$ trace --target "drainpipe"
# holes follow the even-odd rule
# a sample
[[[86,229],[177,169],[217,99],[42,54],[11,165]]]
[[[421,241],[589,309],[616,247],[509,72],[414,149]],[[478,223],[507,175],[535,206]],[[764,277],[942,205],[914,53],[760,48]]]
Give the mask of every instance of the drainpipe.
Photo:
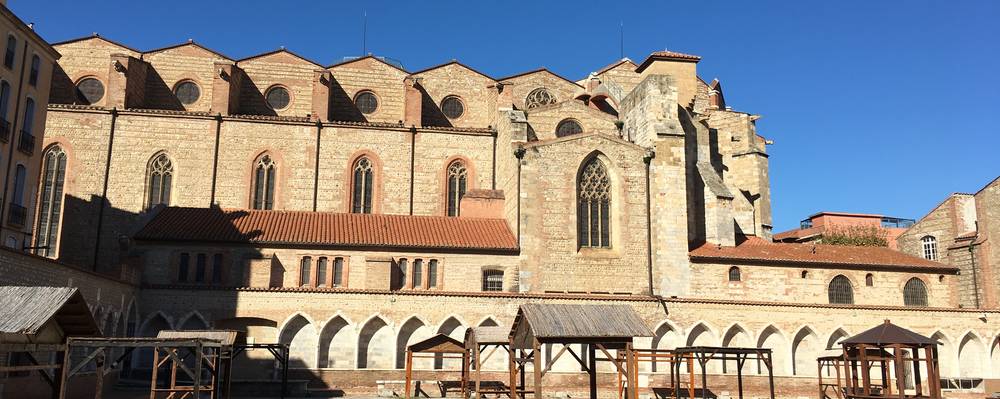
[[[4,212],[6,209],[6,205],[9,200],[8,191],[10,180],[12,162],[15,143],[19,143],[20,137],[20,129],[17,129],[17,124],[20,113],[20,109],[24,78],[24,66],[27,59],[28,47],[27,41],[25,41],[21,64],[21,68],[16,95],[11,95],[15,103],[14,117],[11,122],[11,131],[9,141],[10,146],[8,156],[8,160],[4,182],[2,197],[0,200],[0,223],[6,222],[6,216]]]
[[[498,132],[494,131],[492,136],[493,140],[492,156],[491,163],[491,189],[496,191],[496,158],[497,148]]]
[[[98,218],[96,228],[94,253],[92,267],[93,271],[97,271],[98,267],[98,259],[100,252],[100,246],[102,230],[104,210],[107,204],[107,200],[109,179],[113,149],[113,144],[115,132],[116,122],[118,115],[117,107],[110,110],[111,119],[109,139],[103,185],[100,207],[98,211]]]
[[[655,152],[649,151],[643,158],[645,165],[645,180],[646,202],[647,207],[646,211],[647,235],[647,259],[648,285],[649,295],[654,295],[653,268],[653,254],[651,216],[651,195],[650,191],[651,185],[651,161],[655,156]]]
[[[517,194],[517,236],[518,248],[521,248],[521,174],[522,166],[521,162],[526,151],[523,147],[519,147],[515,150],[514,154],[517,160]]]
[[[219,112],[215,117],[216,121],[216,125],[214,149],[213,162],[212,179],[210,201],[209,207],[212,207],[216,203],[215,199],[217,179],[217,172],[219,155],[219,151],[221,131],[222,116]]]
[[[978,280],[976,263],[975,258],[975,253],[974,249],[975,245],[975,242],[978,238],[978,233],[973,239],[973,241],[969,244],[968,249],[970,257],[974,290],[975,307],[980,309],[980,300],[978,286]]]
[[[415,140],[417,133],[417,129],[411,126],[410,130],[411,132],[411,140],[410,163],[410,177],[409,210],[409,214],[413,216],[414,202],[414,179],[415,157]]]
[[[313,205],[313,212],[317,211],[318,205],[318,192],[319,172],[320,156],[322,132],[323,124],[321,120],[317,120],[316,125],[317,128],[316,133],[316,148],[314,172],[314,182]]]

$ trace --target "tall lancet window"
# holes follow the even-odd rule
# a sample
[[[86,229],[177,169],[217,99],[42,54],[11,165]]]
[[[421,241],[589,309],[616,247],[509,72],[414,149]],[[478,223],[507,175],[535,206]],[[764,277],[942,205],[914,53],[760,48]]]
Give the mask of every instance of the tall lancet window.
[[[148,169],[148,185],[147,208],[161,204],[166,205],[170,205],[170,194],[173,175],[174,171],[172,163],[169,157],[166,153],[160,153],[151,160]]]
[[[66,153],[57,145],[48,149],[43,158],[43,163],[41,191],[39,201],[40,206],[36,230],[37,236],[35,253],[42,256],[51,257],[55,256],[63,197],[63,191],[66,167]]]
[[[372,162],[368,157],[361,157],[355,162],[353,170],[352,195],[352,213],[372,213],[374,174]]]
[[[457,160],[448,165],[447,176],[447,181],[448,187],[447,196],[447,216],[459,216],[461,199],[465,195],[467,184],[468,173],[465,164],[461,160]]]
[[[264,155],[259,158],[255,164],[253,203],[253,209],[265,210],[269,210],[273,209],[276,174],[276,166],[269,155]]]
[[[578,182],[578,238],[580,247],[605,248],[610,248],[610,222],[611,183],[605,165],[596,157],[589,160],[582,169]]]

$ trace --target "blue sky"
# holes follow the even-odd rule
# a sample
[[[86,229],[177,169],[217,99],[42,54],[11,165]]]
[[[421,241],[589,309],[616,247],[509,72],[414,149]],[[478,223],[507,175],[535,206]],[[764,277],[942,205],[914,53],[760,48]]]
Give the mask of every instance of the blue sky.
[[[627,2],[373,1],[157,1],[8,0],[8,6],[50,42],[90,35],[93,31],[144,51],[191,39],[237,59],[283,46],[325,65],[362,52],[362,13],[368,11],[367,51],[398,59],[411,71],[457,59],[497,78],[543,66],[574,80],[620,58],[619,23],[624,23],[624,54],[638,61],[653,51],[665,49],[702,55],[698,73],[705,79],[721,78],[728,103],[739,110],[762,115],[757,130],[776,143],[769,147],[775,232],[795,227],[799,220],[819,210],[878,213],[918,219],[951,192],[974,192],[1000,174],[1000,8],[999,1],[688,1]]]

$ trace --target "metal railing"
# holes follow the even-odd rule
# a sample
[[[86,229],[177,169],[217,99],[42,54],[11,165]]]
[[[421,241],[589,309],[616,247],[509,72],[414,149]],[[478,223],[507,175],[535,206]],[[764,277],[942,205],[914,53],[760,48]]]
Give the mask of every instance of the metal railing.
[[[20,136],[18,144],[18,150],[28,155],[32,155],[35,147],[35,137],[30,133],[22,130]]]
[[[27,208],[21,205],[13,203],[10,203],[7,222],[10,225],[18,228],[23,227],[26,221],[27,212]]]
[[[0,118],[0,141],[4,142],[8,142],[10,138],[11,128],[11,123],[4,119]]]

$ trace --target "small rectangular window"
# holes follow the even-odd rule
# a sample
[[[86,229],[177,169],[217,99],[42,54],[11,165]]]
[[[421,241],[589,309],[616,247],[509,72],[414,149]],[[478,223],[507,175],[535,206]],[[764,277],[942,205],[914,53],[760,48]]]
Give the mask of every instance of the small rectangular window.
[[[325,287],[328,285],[326,284],[328,269],[327,271],[328,263],[328,259],[325,257],[320,257],[317,261],[317,277],[316,286],[321,287]]]
[[[212,283],[218,284],[222,283],[223,269],[222,263],[223,259],[222,254],[213,254],[212,279]]]
[[[344,271],[343,259],[338,257],[334,260],[333,283],[333,287],[339,287],[343,285],[343,275]]]
[[[417,259],[413,261],[412,283],[411,288],[417,289],[418,288],[422,288],[422,273],[423,259]]]
[[[188,253],[181,253],[180,258],[178,272],[178,282],[186,282],[188,278],[190,257]]]
[[[429,261],[427,273],[428,285],[429,288],[433,288],[437,287],[438,262],[435,258]]]
[[[29,85],[33,86],[37,86],[38,79],[40,70],[40,59],[37,55],[33,55],[30,68],[29,79]]]
[[[195,281],[200,283],[205,281],[205,277],[207,262],[207,256],[204,254],[198,254],[196,258],[196,262]]]
[[[4,59],[4,66],[9,69],[13,69],[15,58],[17,44],[17,40],[13,35],[9,35]]]
[[[302,258],[300,268],[300,286],[305,287],[310,285],[311,269],[312,260],[311,257],[307,256]]]
[[[407,274],[408,262],[406,258],[400,259],[397,263],[396,278],[397,278],[394,289],[400,289],[405,288],[407,280],[406,278]]]
[[[502,291],[503,271],[499,270],[484,270],[482,278],[482,291]]]

